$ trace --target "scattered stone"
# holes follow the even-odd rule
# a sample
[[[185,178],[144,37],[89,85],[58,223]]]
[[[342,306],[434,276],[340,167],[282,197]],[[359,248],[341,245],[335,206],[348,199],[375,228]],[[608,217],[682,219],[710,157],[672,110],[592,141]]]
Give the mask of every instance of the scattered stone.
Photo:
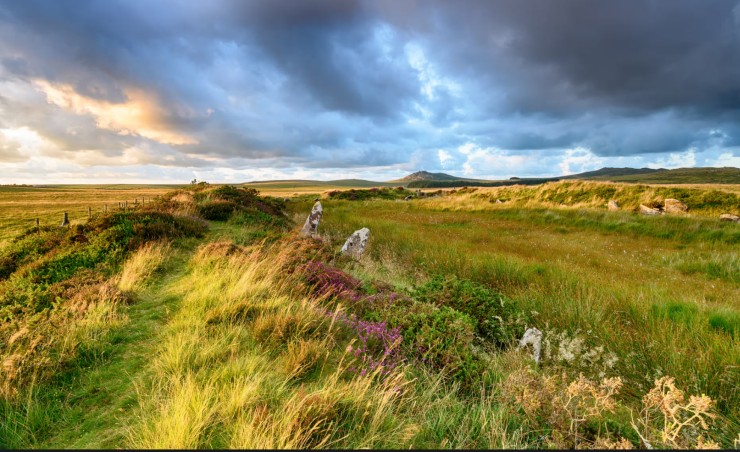
[[[732,214],[726,214],[728,213],[724,214],[721,214],[719,218],[720,218],[721,221],[727,221],[736,222],[740,223],[740,216]]]
[[[542,340],[543,335],[541,331],[534,327],[526,330],[522,338],[519,342],[517,349],[525,348],[528,345],[532,345],[533,349],[533,356],[534,360],[538,363],[540,359]]]
[[[614,211],[619,210],[619,208],[618,204],[615,200],[611,200],[608,202],[608,206],[607,206],[609,211]]]
[[[667,213],[684,213],[688,211],[688,206],[682,202],[676,199],[666,198],[664,204],[664,211]]]
[[[368,242],[370,231],[367,227],[362,229],[355,231],[347,240],[341,249],[341,254],[348,254],[357,259],[359,259],[363,253]]]
[[[283,198],[283,202],[285,203],[289,202],[290,198],[285,197],[287,198]]]
[[[404,199],[404,201],[408,201],[412,199],[412,196],[408,195],[410,196],[406,196]]]
[[[503,204],[503,201],[500,199],[496,199],[495,203],[498,204]]]
[[[642,204],[640,204],[639,207],[639,212],[644,215],[662,215],[663,213],[658,209],[649,207]]]
[[[301,235],[316,236],[318,226],[323,214],[323,209],[321,203],[317,200],[314,205],[311,212],[306,221],[301,231]]]

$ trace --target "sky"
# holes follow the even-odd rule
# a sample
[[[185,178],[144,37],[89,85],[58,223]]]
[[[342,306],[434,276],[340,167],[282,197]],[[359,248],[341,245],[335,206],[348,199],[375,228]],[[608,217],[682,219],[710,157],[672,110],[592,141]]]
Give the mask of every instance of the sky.
[[[476,178],[557,176],[608,167],[667,168],[707,166],[740,166],[740,1],[633,0],[628,2],[580,0],[415,1],[409,0],[338,1],[246,0],[0,0],[0,183],[186,183],[195,178],[213,183],[281,179],[396,179],[418,169]]]

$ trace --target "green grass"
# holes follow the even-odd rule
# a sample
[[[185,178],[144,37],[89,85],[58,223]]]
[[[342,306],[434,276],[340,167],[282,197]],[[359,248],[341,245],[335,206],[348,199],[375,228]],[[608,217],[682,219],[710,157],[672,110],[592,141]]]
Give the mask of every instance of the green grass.
[[[324,201],[325,216],[320,231],[338,247],[353,230],[366,226],[371,230],[370,261],[355,274],[389,277],[403,287],[433,275],[455,275],[476,281],[502,292],[524,311],[535,313],[533,322],[541,329],[572,333],[589,331],[587,342],[602,345],[618,355],[617,373],[629,379],[633,394],[650,385],[657,371],[674,376],[689,389],[711,395],[735,426],[739,419],[740,394],[735,384],[740,350],[732,335],[732,316],[740,310],[736,280],[738,226],[699,218],[664,217],[648,218],[629,213],[565,209],[541,209],[447,210],[455,198],[406,203],[389,201],[358,202]],[[680,264],[664,265],[664,257],[677,263],[698,252],[712,256],[714,272],[687,272]],[[290,205],[299,220],[309,209],[309,203]],[[720,320],[715,312],[725,312]]]
[[[740,309],[738,302],[738,226],[699,216],[650,218],[586,207],[621,189],[597,184],[594,192],[579,184],[569,193],[551,192],[580,208],[539,205],[530,190],[504,192],[521,197],[498,206],[489,202],[485,191],[465,190],[452,196],[406,202],[354,195],[362,200],[323,199],[322,241],[298,238],[288,231],[290,223],[278,213],[283,201],[255,198],[247,191],[227,188],[167,195],[151,207],[173,215],[192,215],[210,203],[228,203],[228,215],[211,222],[204,238],[180,238],[170,245],[149,241],[126,254],[123,266],[112,266],[106,282],[127,293],[126,303],[101,302],[73,321],[41,326],[74,344],[74,352],[50,377],[25,386],[15,398],[8,396],[0,405],[0,446],[19,448],[281,448],[327,447],[344,448],[476,448],[573,447],[567,414],[560,409],[532,419],[512,393],[524,389],[557,401],[544,387],[564,372],[567,376],[554,390],[561,395],[580,372],[596,381],[608,376],[621,376],[624,382],[613,412],[590,420],[578,434],[591,441],[603,426],[638,445],[629,417],[658,376],[671,375],[687,394],[709,394],[721,415],[709,433],[727,448],[740,430],[738,380]],[[341,315],[402,327],[404,362],[388,373],[360,373],[367,363],[353,352],[363,338]],[[84,267],[102,256],[69,259],[88,245],[63,242],[75,252],[49,255],[36,238],[13,248],[11,280],[19,268],[62,282],[73,276],[64,266],[43,274],[45,262],[69,262]],[[322,294],[305,279],[307,261],[360,278],[350,291]],[[546,333],[541,366],[512,347],[528,325]],[[370,247],[359,262],[337,254],[348,234],[364,225],[371,229]],[[286,202],[297,229],[310,211],[313,198],[305,195]],[[378,343],[370,341],[366,353],[377,353]],[[142,232],[136,220],[129,230]]]

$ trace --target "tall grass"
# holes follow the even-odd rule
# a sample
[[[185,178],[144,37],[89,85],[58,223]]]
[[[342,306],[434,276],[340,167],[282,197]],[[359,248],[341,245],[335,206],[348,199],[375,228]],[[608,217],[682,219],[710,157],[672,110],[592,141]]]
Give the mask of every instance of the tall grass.
[[[413,377],[412,368],[402,369],[385,376],[378,371],[365,375],[350,370],[349,338],[320,304],[322,300],[306,298],[295,281],[285,275],[286,262],[292,250],[288,246],[263,252],[218,242],[202,248],[190,263],[190,273],[170,289],[183,300],[179,311],[169,324],[152,370],[152,383],[142,390],[139,422],[131,430],[129,446],[151,448],[304,448],[308,447],[383,448],[413,445],[432,447],[481,447],[523,446],[522,433],[509,424],[510,416],[494,408],[491,399],[470,403],[458,398],[455,387],[440,391],[441,381],[430,375]]]
[[[367,258],[375,263],[369,266],[347,266],[358,277],[368,273],[392,275],[381,268],[388,255],[394,258],[393,268],[403,268],[411,275],[452,274],[478,281],[505,293],[522,312],[531,313],[534,325],[556,338],[566,334],[570,343],[583,343],[587,350],[599,349],[618,358],[610,371],[627,379],[623,395],[638,398],[659,375],[671,375],[692,392],[705,393],[716,399],[731,428],[738,428],[740,399],[738,366],[740,348],[735,338],[738,291],[735,279],[738,227],[696,218],[643,218],[630,214],[551,209],[517,209],[469,211],[481,201],[463,197],[470,205],[457,205],[458,199],[451,197],[404,203],[379,201],[358,203],[344,202],[324,202],[325,218],[322,228],[327,237],[343,238],[359,227],[369,227],[372,235]],[[605,226],[600,220],[637,224],[637,229]],[[555,360],[552,364],[573,368],[573,363]],[[704,259],[696,257],[709,246],[712,251]],[[401,276],[397,282],[402,285],[410,283]],[[584,368],[585,373],[601,370]],[[672,232],[661,237],[661,230]]]

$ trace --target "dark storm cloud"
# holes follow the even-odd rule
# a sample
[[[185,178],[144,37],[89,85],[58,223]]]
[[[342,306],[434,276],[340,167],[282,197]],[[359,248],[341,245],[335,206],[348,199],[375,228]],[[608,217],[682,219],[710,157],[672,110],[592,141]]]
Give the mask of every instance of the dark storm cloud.
[[[582,146],[603,157],[637,156],[731,147],[740,145],[740,13],[736,0],[596,2],[585,0],[531,0],[431,2],[393,1],[137,1],[22,1],[0,0],[0,82],[13,89],[0,102],[0,128],[29,127],[64,152],[95,150],[107,158],[133,148],[182,157],[182,166],[210,166],[217,159],[268,162],[308,168],[361,168],[424,163],[428,169],[459,169],[466,158],[454,152],[468,142],[518,155],[541,150],[555,153]],[[0,162],[19,158],[12,142],[4,145]],[[116,106],[132,107],[112,116]],[[447,153],[443,164],[439,149]]]

